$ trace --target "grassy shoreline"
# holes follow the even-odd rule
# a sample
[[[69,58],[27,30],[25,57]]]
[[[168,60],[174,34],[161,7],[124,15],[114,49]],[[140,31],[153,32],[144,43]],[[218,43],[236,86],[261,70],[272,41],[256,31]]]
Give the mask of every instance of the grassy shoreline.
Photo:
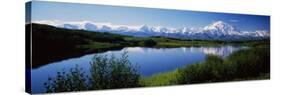
[[[256,47],[248,49],[247,49],[236,52],[225,59],[222,59],[218,57],[213,55],[209,55],[204,62],[192,64],[182,68],[179,68],[173,71],[157,74],[150,76],[152,77],[143,78],[141,79],[140,84],[144,86],[160,86],[171,85],[184,84],[203,83],[218,82],[233,81],[252,80],[269,79],[270,77],[270,59],[269,48],[267,47]]]

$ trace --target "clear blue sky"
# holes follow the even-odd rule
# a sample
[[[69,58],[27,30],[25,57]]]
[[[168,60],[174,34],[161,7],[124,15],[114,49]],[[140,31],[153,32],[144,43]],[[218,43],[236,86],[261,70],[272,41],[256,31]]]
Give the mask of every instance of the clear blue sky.
[[[148,8],[126,7],[121,7],[100,5],[86,4],[64,3],[55,2],[37,1],[32,1],[32,20],[49,20],[72,21],[83,21],[85,20],[97,22],[109,22],[113,24],[132,25],[141,25],[145,24],[151,26],[158,26],[171,27],[178,28],[187,26],[194,27],[203,27],[212,23],[212,22],[220,20],[231,24],[237,27],[238,29],[247,31],[264,30],[270,31],[270,16],[250,15],[235,14],[217,13],[204,12],[188,11],[178,10],[156,9]]]

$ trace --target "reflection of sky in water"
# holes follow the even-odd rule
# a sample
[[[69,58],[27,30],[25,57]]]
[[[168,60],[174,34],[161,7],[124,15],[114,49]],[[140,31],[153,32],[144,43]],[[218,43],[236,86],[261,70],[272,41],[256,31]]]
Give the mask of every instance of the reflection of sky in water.
[[[128,51],[129,60],[134,64],[136,64],[140,67],[139,70],[142,76],[146,77],[157,73],[170,71],[175,70],[175,69],[189,64],[193,64],[199,62],[204,61],[206,54],[210,54],[217,55],[224,58],[230,54],[240,49],[241,47],[226,46],[222,46],[220,47],[193,47],[171,48],[158,48],[160,49],[154,48],[132,47],[128,47],[118,51],[109,51],[102,53],[98,53],[98,54],[111,56],[112,54],[119,58],[124,51]],[[36,69],[32,69],[32,90],[36,92],[33,93],[40,92],[44,91],[43,84],[47,79],[49,76],[51,77],[55,76],[57,71],[61,71],[62,70],[67,71],[71,68],[76,66],[74,65],[79,65],[79,67],[82,67],[85,71],[89,71],[90,62],[94,54],[90,54],[79,57],[68,59],[62,61],[54,62]],[[85,72],[88,73],[90,72]]]

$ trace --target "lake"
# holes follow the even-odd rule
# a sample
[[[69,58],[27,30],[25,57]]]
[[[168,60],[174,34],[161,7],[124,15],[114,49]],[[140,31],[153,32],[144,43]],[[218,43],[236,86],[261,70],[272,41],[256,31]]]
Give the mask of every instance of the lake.
[[[225,58],[232,53],[236,51],[247,47],[239,46],[219,46],[215,47],[191,47],[169,48],[158,48],[136,47],[127,47],[120,50],[108,51],[101,53],[96,53],[96,54],[107,55],[109,56],[112,55],[116,56],[118,59],[126,50],[128,53],[128,59],[134,64],[138,66],[139,66],[139,71],[143,78],[144,77],[148,77],[154,74],[165,72],[172,71],[176,69],[190,64],[194,64],[205,60],[206,55],[210,54],[217,55],[223,58]],[[43,83],[47,81],[48,77],[54,77],[57,73],[57,71],[61,71],[62,70],[67,71],[71,68],[75,67],[75,65],[77,65],[87,71],[89,70],[89,68],[91,60],[95,54],[87,54],[83,56],[75,58],[71,58],[56,62],[51,63],[35,69],[32,69],[31,77],[32,79],[32,89],[33,93],[36,93],[45,92],[44,89]]]

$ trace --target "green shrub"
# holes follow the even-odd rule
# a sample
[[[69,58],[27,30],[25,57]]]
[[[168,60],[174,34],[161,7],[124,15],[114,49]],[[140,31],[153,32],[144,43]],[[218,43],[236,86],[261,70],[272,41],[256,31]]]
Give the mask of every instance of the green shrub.
[[[108,58],[105,54],[105,56],[99,55],[94,56],[93,60],[94,60],[91,64],[91,76],[90,81],[92,85],[91,84],[91,89],[104,89],[115,88],[119,88],[136,87],[140,85],[138,84],[140,76],[137,70],[131,63],[128,59],[128,56],[126,52],[125,52],[120,59],[117,59],[113,56],[110,57],[112,58]]]
[[[90,75],[85,75],[85,71],[83,71],[83,69],[78,67],[78,65],[75,67],[70,69],[67,73],[63,70],[62,72],[57,72],[57,75],[54,77],[50,77],[47,82],[44,83],[45,89],[46,87],[46,92],[55,92],[76,91],[87,90],[104,89],[123,88],[132,87],[136,87],[140,86],[139,83],[140,76],[137,67],[133,66],[131,62],[128,59],[127,52],[126,52],[124,53],[123,53],[121,58],[117,58],[113,55],[109,58],[105,55],[95,55],[90,63]]]
[[[236,72],[233,76],[237,78],[243,78],[259,76],[262,73],[269,73],[270,71],[270,49],[268,48],[253,48],[251,49],[241,50],[229,56],[226,62],[226,63],[234,65]]]
[[[181,76],[178,80],[178,82],[182,84],[183,83],[196,83],[209,82],[214,81],[222,77],[221,74],[223,64],[223,60],[220,58],[216,56],[212,55],[208,55],[205,62],[203,63],[201,63],[190,65],[186,67],[179,70]]]
[[[83,69],[78,67],[78,65],[77,64],[75,68],[71,68],[69,73],[64,72],[66,71],[58,72],[57,73],[56,77],[52,78],[48,78],[48,81],[44,83],[45,89],[46,87],[46,92],[57,92],[74,91],[86,90],[88,89],[84,72],[82,71]]]

